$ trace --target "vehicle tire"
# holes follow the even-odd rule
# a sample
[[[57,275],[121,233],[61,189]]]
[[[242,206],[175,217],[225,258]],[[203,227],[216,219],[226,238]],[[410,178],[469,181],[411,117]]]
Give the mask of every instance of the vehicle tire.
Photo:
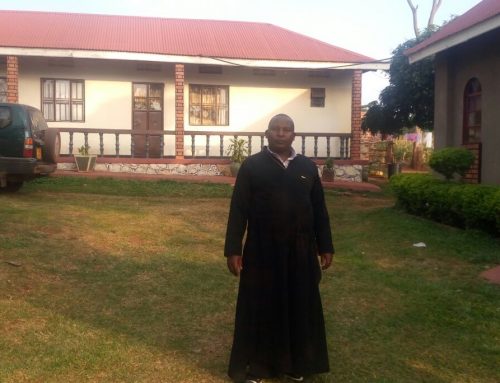
[[[2,188],[1,186],[0,189],[0,193],[13,193],[18,191],[23,185],[23,181],[8,181],[6,186]]]
[[[59,158],[60,150],[60,132],[56,129],[45,129],[44,144],[44,153],[43,157],[44,161],[51,163],[57,163]]]

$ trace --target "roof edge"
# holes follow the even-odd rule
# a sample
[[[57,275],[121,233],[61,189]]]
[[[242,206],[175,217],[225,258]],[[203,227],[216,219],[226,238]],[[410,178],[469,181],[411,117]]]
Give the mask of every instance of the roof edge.
[[[404,53],[409,59],[410,64],[421,60],[425,58],[462,43],[495,29],[500,28],[500,14],[495,16],[473,26],[430,44],[430,45],[419,48],[418,44],[417,46],[407,49]]]
[[[148,61],[153,62],[195,64],[230,66],[239,66],[269,68],[280,69],[344,69],[377,70],[389,70],[389,63],[380,61],[364,62],[331,62],[309,61],[272,60],[246,59],[239,59],[219,57],[193,56],[160,54],[113,51],[105,51],[62,49],[40,48],[8,47],[0,47],[0,55],[8,55],[38,57],[82,58],[104,60]]]

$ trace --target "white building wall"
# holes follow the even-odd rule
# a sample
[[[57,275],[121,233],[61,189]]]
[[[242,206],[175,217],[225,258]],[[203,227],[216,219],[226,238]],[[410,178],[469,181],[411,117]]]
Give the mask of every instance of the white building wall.
[[[332,72],[330,77],[310,77],[308,71],[294,70],[277,70],[274,75],[255,75],[252,68],[238,67],[223,67],[223,74],[200,74],[197,65],[186,65],[184,101],[185,114],[184,119],[185,130],[204,131],[264,131],[271,116],[280,113],[286,113],[294,119],[297,133],[306,132],[351,133],[351,73],[347,71]],[[68,127],[98,129],[132,129],[132,82],[164,83],[164,130],[175,131],[175,104],[174,65],[169,63],[157,64],[155,70],[139,70],[137,62],[126,61],[79,59],[56,66],[49,58],[21,57],[19,71],[19,102],[41,108],[40,78],[80,79],[85,81],[85,122],[49,122],[49,127]],[[229,126],[190,126],[189,121],[189,84],[229,85]],[[312,87],[326,88],[325,107],[310,107],[310,92]],[[120,136],[120,154],[130,154],[130,136]],[[174,136],[168,136],[165,143],[165,155],[172,155],[174,151]],[[95,153],[99,151],[98,135],[89,135],[90,145]],[[105,135],[105,147],[115,148],[115,135]],[[83,135],[74,134],[74,150],[83,143]],[[190,155],[190,137],[185,137],[186,155]],[[312,138],[307,139],[308,155],[312,154]],[[67,135],[62,138],[63,154],[68,142]],[[195,151],[204,151],[205,144],[200,142]],[[295,147],[300,151],[301,143],[296,141]],[[219,147],[217,142],[210,143],[215,148]]]
[[[230,67],[223,67],[223,74],[199,74],[196,67],[187,67],[186,71],[185,86],[185,130],[244,131],[264,131],[271,117],[279,113],[289,114],[295,122],[297,132],[351,133],[351,93],[352,81],[350,73],[340,71],[328,78],[317,78],[309,77],[307,71],[289,70],[276,71],[276,76],[254,75],[252,68]],[[230,85],[230,127],[210,126],[189,126],[189,84],[224,85]],[[310,107],[310,91],[312,87],[326,88],[325,107]]]

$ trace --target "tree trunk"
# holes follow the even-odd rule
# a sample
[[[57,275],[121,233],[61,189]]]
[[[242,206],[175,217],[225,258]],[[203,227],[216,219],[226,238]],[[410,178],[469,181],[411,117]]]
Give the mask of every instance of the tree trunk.
[[[413,24],[415,36],[417,38],[419,35],[418,25],[417,14],[418,5],[416,6],[413,5],[412,0],[407,0],[407,2],[410,8],[411,8],[413,19]]]
[[[437,11],[441,5],[442,1],[443,0],[433,0],[432,8],[430,14],[427,27],[434,25],[434,17]]]
[[[407,0],[407,2],[412,12],[413,20],[413,24],[415,36],[416,38],[419,36],[418,19],[417,15],[418,5],[414,5],[412,1],[413,0]],[[427,25],[427,29],[428,28],[435,24],[434,23],[434,17],[442,3],[442,0],[432,0],[432,6],[429,17]]]

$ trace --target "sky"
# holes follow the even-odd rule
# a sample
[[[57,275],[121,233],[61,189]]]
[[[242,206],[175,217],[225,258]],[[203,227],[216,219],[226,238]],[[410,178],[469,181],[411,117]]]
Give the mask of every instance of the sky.
[[[181,18],[246,21],[270,23],[373,58],[378,60],[391,57],[393,51],[398,45],[414,36],[411,10],[406,0],[175,0],[82,0],[78,1],[64,0],[0,0],[0,10],[24,10],[144,16],[172,18]],[[366,104],[378,99],[380,91],[388,85],[388,78],[384,72],[367,72],[363,76],[362,104]],[[440,25],[454,16],[460,15],[479,3],[481,0],[442,0],[442,4],[435,17],[435,24]],[[425,29],[433,0],[413,0],[413,4],[418,6],[418,26]]]

